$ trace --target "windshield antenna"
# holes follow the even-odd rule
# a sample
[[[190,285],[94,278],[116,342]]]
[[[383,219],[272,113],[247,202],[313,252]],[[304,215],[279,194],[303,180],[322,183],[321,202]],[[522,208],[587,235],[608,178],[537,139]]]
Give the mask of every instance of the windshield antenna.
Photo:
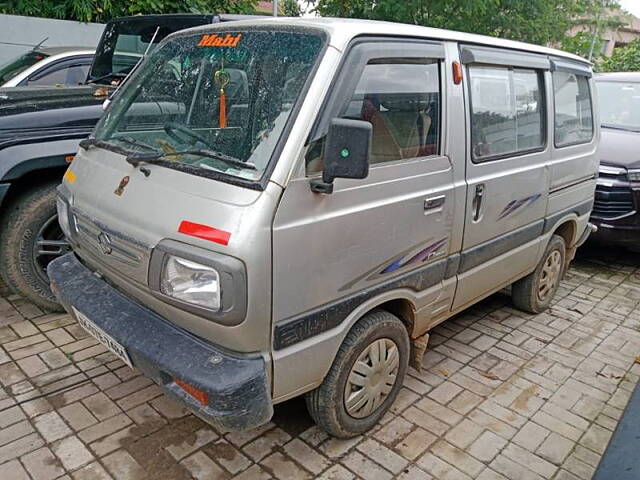
[[[153,36],[143,55],[129,72],[122,80],[118,85],[109,98],[113,97],[119,90],[120,88],[128,79],[134,72],[141,63],[147,56],[148,52],[160,30],[160,26],[157,26]]]
[[[38,44],[33,47],[32,51],[34,51],[44,44],[50,37],[45,37],[45,38],[38,43]]]

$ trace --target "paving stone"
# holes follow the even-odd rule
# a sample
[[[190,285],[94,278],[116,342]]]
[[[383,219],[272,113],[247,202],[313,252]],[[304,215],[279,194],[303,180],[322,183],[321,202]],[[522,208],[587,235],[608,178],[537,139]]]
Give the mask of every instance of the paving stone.
[[[411,460],[415,460],[419,456],[437,440],[437,437],[431,433],[419,427],[410,433],[401,441],[395,447],[398,452],[404,457]]]
[[[113,478],[107,472],[102,465],[96,462],[93,462],[75,471],[72,475],[74,480],[110,480]]]
[[[318,480],[351,480],[355,478],[354,474],[350,472],[345,468],[341,465],[337,464],[327,470],[321,475],[318,477]]]
[[[47,442],[52,442],[72,433],[68,426],[65,423],[60,415],[57,412],[53,411],[34,418],[34,425]]]
[[[444,405],[450,401],[464,390],[453,382],[444,382],[437,387],[430,391],[428,395],[431,398]]]
[[[535,451],[543,442],[548,436],[550,432],[546,429],[533,422],[527,422],[513,438],[513,442],[522,447],[530,451]]]
[[[18,460],[14,460],[0,465],[0,479],[21,480],[30,480],[29,476],[23,467]]]
[[[307,479],[311,478],[311,475],[299,466],[291,459],[279,452],[275,452],[264,459],[261,463],[262,466],[273,474],[277,479],[288,479],[292,480],[297,479]]]
[[[440,480],[471,480],[471,477],[449,464],[429,452],[428,452],[418,459],[418,465],[427,472],[434,478]]]
[[[322,455],[298,438],[295,438],[282,447],[284,452],[299,463],[305,468],[316,475],[320,473],[332,464],[324,455]]]
[[[40,375],[49,371],[49,369],[45,363],[41,360],[39,356],[35,355],[17,361],[18,366],[22,369],[28,377],[34,377]]]
[[[21,457],[21,461],[31,476],[35,480],[51,480],[64,474],[65,471],[59,461],[48,448],[43,448],[27,454]]]
[[[484,464],[478,461],[462,450],[444,441],[439,441],[432,446],[431,451],[436,455],[447,462],[468,475],[473,478],[477,477],[481,471],[485,468]]]
[[[228,474],[204,453],[200,451],[184,459],[181,463],[184,466],[188,469],[192,477],[199,480],[207,480],[224,479],[228,478]]]
[[[356,451],[352,451],[343,458],[341,462],[343,464],[362,478],[366,480],[384,480],[393,478],[392,474],[362,454]]]
[[[357,445],[356,449],[378,463],[384,466],[388,470],[395,474],[397,474],[403,470],[408,464],[407,460],[403,458],[388,448],[376,441],[371,439],[367,439]]]
[[[470,454],[479,460],[487,464],[492,461],[495,457],[504,447],[507,443],[507,441],[490,431],[484,431],[471,445],[468,451]]]
[[[146,475],[144,470],[140,465],[130,454],[122,450],[120,450],[103,458],[102,462],[114,479],[119,480],[127,480],[140,478],[144,478]]]
[[[459,448],[464,449],[473,443],[484,430],[484,428],[477,424],[464,418],[460,423],[448,431],[445,436],[446,440]]]
[[[538,449],[536,453],[543,458],[557,465],[561,465],[565,459],[573,449],[575,445],[575,443],[561,436],[554,432],[549,435],[549,436]]]
[[[76,402],[74,403],[63,407],[58,410],[60,414],[66,421],[72,429],[78,431],[83,429],[98,422],[98,421],[81,402]]]
[[[39,448],[44,445],[44,442],[38,434],[32,433],[0,447],[0,464],[21,456]]]

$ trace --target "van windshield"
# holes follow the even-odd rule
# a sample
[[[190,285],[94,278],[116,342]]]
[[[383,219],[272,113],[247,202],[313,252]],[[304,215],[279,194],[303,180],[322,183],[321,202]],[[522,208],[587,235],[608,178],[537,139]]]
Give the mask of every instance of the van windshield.
[[[256,182],[262,177],[293,108],[315,63],[323,44],[323,37],[313,31],[288,30],[217,30],[213,33],[182,36],[170,40],[155,51],[132,81],[127,83],[96,127],[95,139],[131,152],[133,156],[149,158],[156,156],[163,166],[206,176],[208,171]]]
[[[605,81],[597,81],[600,112],[600,119],[602,127],[635,131],[640,131],[640,83]]]

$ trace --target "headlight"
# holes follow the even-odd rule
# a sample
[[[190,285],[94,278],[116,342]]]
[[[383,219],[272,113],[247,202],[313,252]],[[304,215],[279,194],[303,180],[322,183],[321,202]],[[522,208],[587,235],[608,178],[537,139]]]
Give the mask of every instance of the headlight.
[[[160,289],[163,294],[185,302],[216,311],[220,309],[220,279],[217,269],[172,255],[167,255],[163,266],[160,284]]]
[[[629,181],[636,182],[640,182],[640,170],[629,170],[627,174]]]
[[[58,197],[56,199],[57,204],[58,220],[60,226],[64,234],[67,238],[71,238],[71,228],[69,218],[69,206],[62,198]]]

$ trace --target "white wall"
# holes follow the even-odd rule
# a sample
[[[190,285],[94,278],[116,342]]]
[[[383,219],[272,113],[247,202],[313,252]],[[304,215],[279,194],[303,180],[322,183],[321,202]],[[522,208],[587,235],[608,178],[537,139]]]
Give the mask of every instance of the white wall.
[[[50,37],[43,46],[72,46],[95,47],[98,42],[104,26],[103,24],[85,23],[70,21],[8,15],[0,15],[0,64],[4,63],[14,57],[29,50],[45,38]]]

